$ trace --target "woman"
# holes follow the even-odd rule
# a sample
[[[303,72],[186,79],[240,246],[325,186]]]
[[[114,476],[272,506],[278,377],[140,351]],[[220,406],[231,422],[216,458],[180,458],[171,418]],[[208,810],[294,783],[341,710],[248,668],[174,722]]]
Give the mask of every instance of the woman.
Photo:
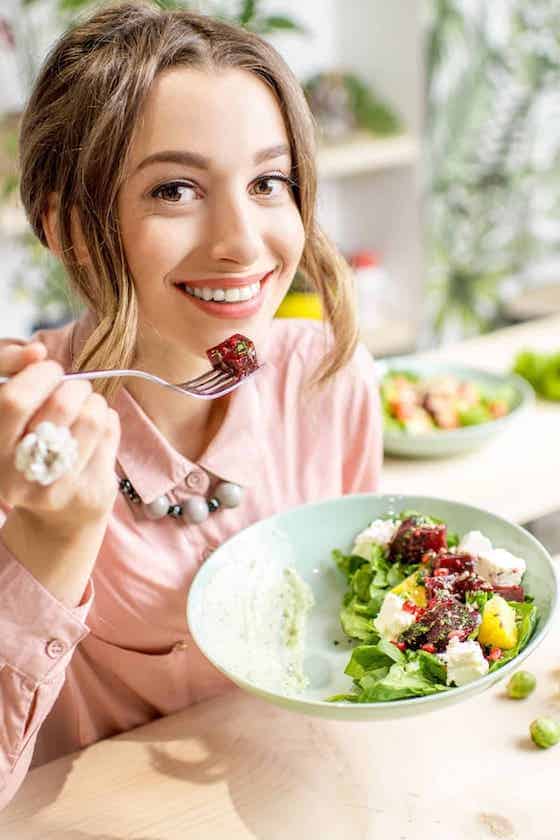
[[[297,81],[270,45],[246,31],[184,11],[165,12],[142,2],[105,8],[64,35],[46,60],[23,118],[21,134],[22,199],[35,235],[63,261],[70,283],[86,305],[83,317],[62,329],[44,332],[27,344],[6,339],[0,349],[0,373],[14,377],[0,388],[0,497],[3,511],[0,544],[0,804],[10,801],[33,759],[33,766],[222,692],[232,685],[203,658],[187,633],[185,599],[195,571],[217,545],[254,521],[299,503],[377,488],[381,456],[381,424],[373,363],[364,349],[358,347],[349,280],[343,263],[316,226],[312,121]],[[230,396],[208,402],[180,396],[140,379],[110,380],[60,383],[63,370],[136,367],[179,383],[209,368],[204,351],[238,331],[252,339],[265,368]],[[48,485],[30,481],[17,467],[13,453],[42,420],[67,429],[77,444],[77,462]],[[328,327],[272,319],[299,265],[320,293]]]

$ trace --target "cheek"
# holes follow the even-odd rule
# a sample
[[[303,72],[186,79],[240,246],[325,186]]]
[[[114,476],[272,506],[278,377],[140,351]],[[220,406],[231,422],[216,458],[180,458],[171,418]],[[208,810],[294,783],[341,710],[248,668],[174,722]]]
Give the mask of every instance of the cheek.
[[[303,250],[305,242],[305,234],[302,219],[296,207],[290,208],[290,212],[282,214],[282,218],[277,221],[280,222],[276,225],[269,241],[271,246],[281,259],[283,264],[289,271],[293,272],[299,263]]]
[[[139,287],[143,286],[143,279],[147,277],[152,288],[155,277],[164,277],[175,268],[190,250],[194,234],[189,225],[183,220],[152,216],[139,219],[122,227],[123,239],[127,260]]]

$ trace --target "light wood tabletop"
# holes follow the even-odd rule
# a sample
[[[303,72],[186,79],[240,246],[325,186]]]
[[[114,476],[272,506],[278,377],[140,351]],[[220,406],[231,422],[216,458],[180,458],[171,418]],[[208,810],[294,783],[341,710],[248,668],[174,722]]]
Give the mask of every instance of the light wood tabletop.
[[[557,800],[560,776],[560,747],[539,751],[528,738],[528,726],[537,715],[560,716],[560,619],[558,615],[548,636],[523,665],[537,676],[537,689],[526,701],[507,699],[502,683],[473,699],[431,714],[396,721],[348,723],[311,718],[275,707],[235,689],[221,697],[99,743],[31,771],[12,803],[0,815],[0,840],[307,840],[313,838],[336,840],[558,840]],[[439,462],[388,462],[383,490],[440,495],[467,500],[517,520],[560,507],[559,448],[560,406],[538,404],[523,431],[514,429],[476,454]],[[495,369],[507,368],[513,350],[524,344],[553,348],[560,333],[560,317],[463,344],[448,351],[448,356]]]

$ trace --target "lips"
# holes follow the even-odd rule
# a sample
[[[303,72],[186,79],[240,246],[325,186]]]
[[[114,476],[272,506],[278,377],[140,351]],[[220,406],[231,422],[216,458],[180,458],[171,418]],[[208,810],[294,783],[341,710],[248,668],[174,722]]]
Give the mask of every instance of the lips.
[[[237,277],[233,276],[178,282],[173,285],[196,306],[209,314],[226,319],[239,319],[249,317],[259,309],[263,300],[263,288],[276,269],[272,269],[268,272],[244,277]]]
[[[202,278],[190,278],[182,280],[176,282],[175,285],[188,286],[201,289],[207,287],[215,289],[240,288],[258,283],[263,283],[272,274],[275,269],[271,269],[267,271],[247,276],[226,275],[222,276]]]

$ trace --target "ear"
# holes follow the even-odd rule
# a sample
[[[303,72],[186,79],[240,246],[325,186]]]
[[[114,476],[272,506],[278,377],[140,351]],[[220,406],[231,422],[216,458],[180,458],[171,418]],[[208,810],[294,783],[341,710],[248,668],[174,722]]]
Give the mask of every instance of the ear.
[[[62,248],[59,235],[58,226],[58,214],[59,198],[57,193],[53,193],[49,196],[47,209],[42,218],[43,228],[49,249],[60,259],[62,259]],[[90,263],[89,256],[78,214],[75,208],[72,208],[71,215],[71,235],[76,257],[80,265],[86,265]]]

